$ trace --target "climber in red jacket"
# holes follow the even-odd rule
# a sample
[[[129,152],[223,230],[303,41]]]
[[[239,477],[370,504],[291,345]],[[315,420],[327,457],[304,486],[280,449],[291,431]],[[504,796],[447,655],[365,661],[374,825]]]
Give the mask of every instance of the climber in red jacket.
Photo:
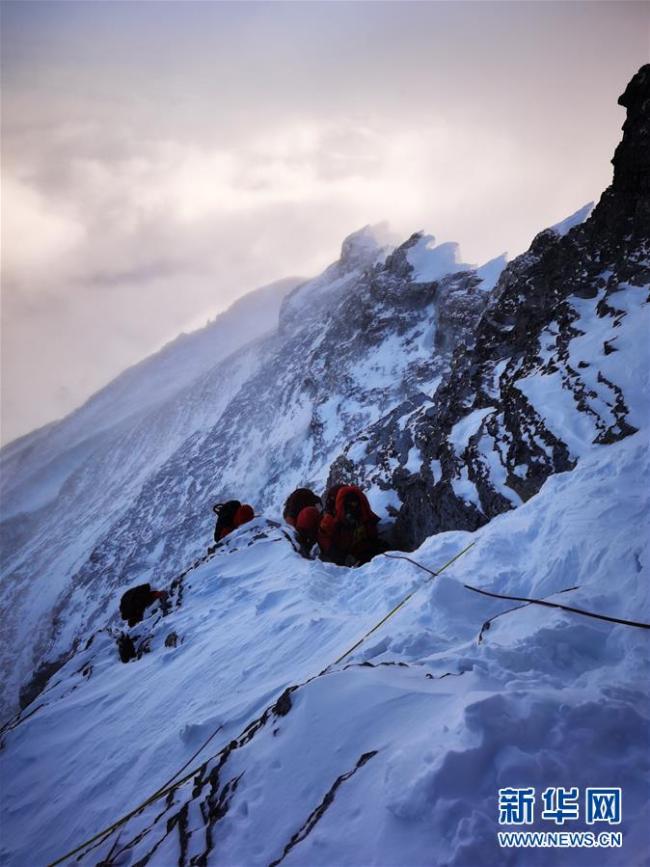
[[[383,549],[378,539],[377,526],[379,519],[372,511],[365,495],[356,485],[340,486],[336,493],[333,514],[326,512],[321,519],[318,535],[318,542],[324,559],[340,565],[352,566],[366,563]]]
[[[286,522],[295,529],[297,540],[300,546],[300,552],[303,556],[308,557],[317,540],[322,508],[321,498],[308,488],[298,488],[290,494],[285,503],[283,511],[283,517]]]
[[[298,518],[302,510],[306,508],[317,508],[320,512],[321,504],[321,500],[314,492],[307,488],[298,488],[290,494],[285,503],[283,511],[283,517],[285,521],[293,527],[297,527]]]
[[[214,539],[217,543],[234,530],[253,519],[255,514],[251,505],[247,504],[243,504],[236,500],[232,500],[224,503],[215,505],[213,510],[217,516],[217,521],[214,533]]]
[[[318,540],[319,529],[322,515],[321,509],[317,506],[308,506],[300,510],[295,525],[296,532],[304,554],[309,557],[309,553]]]

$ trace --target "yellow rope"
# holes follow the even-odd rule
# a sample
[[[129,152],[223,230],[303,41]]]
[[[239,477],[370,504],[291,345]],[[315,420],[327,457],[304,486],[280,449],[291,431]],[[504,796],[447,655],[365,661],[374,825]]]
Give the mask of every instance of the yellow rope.
[[[325,671],[338,664],[346,657],[359,647],[365,640],[386,622],[411,599],[414,594],[425,585],[420,585],[408,594],[387,614],[360,639],[350,648],[324,670]],[[431,578],[427,579],[426,583],[439,575],[470,549],[477,542],[475,540],[436,571],[430,570]],[[401,556],[393,556],[386,554],[390,559],[403,559],[411,562],[415,562],[409,558]]]
[[[141,804],[119,819],[110,826],[96,834],[74,849],[49,864],[48,867],[55,867],[75,855],[87,849],[94,843],[104,842],[112,833],[148,806],[182,785],[196,775],[205,765],[220,753],[216,753],[179,780],[159,789]],[[323,674],[340,662],[357,648],[373,633],[392,617],[424,585],[420,585],[405,596],[399,603],[348,650],[321,672]],[[437,571],[429,570],[432,578],[426,579],[425,583],[435,578],[469,550],[477,542],[473,542],[452,558]],[[191,759],[170,779],[173,780],[185,768]],[[217,732],[215,731],[199,749],[198,753]],[[391,557],[391,555],[383,555],[396,559],[409,559],[404,557]]]
[[[71,857],[84,850],[88,849],[93,843],[100,842],[109,837],[112,832],[116,830],[141,811],[152,803],[168,794],[192,778],[206,764],[204,763],[176,782],[166,788],[159,789],[145,801],[107,828],[101,831],[55,861],[48,865],[48,867],[55,867]]]

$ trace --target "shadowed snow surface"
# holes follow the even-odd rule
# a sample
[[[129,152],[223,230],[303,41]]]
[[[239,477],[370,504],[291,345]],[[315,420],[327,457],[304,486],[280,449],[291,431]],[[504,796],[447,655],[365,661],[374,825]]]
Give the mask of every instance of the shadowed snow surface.
[[[412,564],[381,557],[354,571],[298,557],[283,530],[261,518],[232,535],[224,548],[184,577],[181,602],[164,618],[155,610],[131,632],[148,642],[150,652],[126,665],[120,664],[109,626],[62,668],[22,722],[5,735],[0,768],[5,816],[1,862],[12,867],[49,862],[139,804],[169,778],[219,725],[220,731],[194,765],[226,749],[170,797],[155,803],[121,829],[110,863],[133,864],[150,855],[152,864],[186,863],[202,854],[210,865],[269,865],[286,855],[283,863],[301,865],[454,865],[460,867],[505,863],[496,847],[497,789],[504,786],[621,786],[624,792],[624,848],[599,851],[598,865],[642,864],[648,840],[648,703],[640,688],[648,681],[648,632],[531,605],[498,618],[477,644],[482,622],[514,604],[482,597],[461,587],[464,581],[505,594],[547,596],[577,585],[578,589],[552,599],[618,617],[650,621],[648,583],[639,580],[650,555],[648,537],[638,531],[649,507],[650,473],[646,443],[637,434],[620,443],[594,449],[571,473],[557,474],[525,506],[497,518],[476,533],[444,533],[429,540],[412,556],[434,570],[474,539],[477,544],[433,583]],[[317,676],[407,593],[420,586],[412,601],[339,666]],[[290,702],[265,718],[249,739],[233,740],[291,685]],[[593,853],[557,850],[553,865],[594,865]],[[548,865],[544,849],[508,853],[508,864]],[[115,835],[80,862],[97,864],[115,844]],[[165,645],[170,633],[177,634],[176,647]]]

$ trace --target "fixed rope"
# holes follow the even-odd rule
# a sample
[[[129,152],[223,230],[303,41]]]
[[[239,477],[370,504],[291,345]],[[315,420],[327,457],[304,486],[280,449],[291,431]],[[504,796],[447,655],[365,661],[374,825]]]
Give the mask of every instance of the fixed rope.
[[[530,598],[499,594],[481,589],[470,585],[464,584],[463,586],[467,589],[485,596],[507,600],[516,601],[552,608],[560,609],[572,613],[591,618],[622,625],[645,629],[650,629],[650,624],[611,616],[588,611],[583,609],[558,603],[550,602],[544,599]]]
[[[200,765],[177,780],[176,779],[182,772],[215,736],[221,730],[222,724],[216,729],[182,767],[160,788],[142,803],[110,826],[92,837],[52,863],[47,867],[55,867],[71,857],[87,850],[94,844],[99,845],[108,839],[111,834],[152,803],[167,795],[194,777],[208,762],[217,757],[219,753],[209,757]],[[410,557],[402,555],[384,554],[387,558],[408,561],[431,576],[427,581],[411,591],[351,647],[323,670],[318,676],[325,674],[329,669],[338,664],[360,646],[398,611],[429,581],[437,577],[476,544],[476,539],[436,571],[429,568]],[[461,584],[464,588],[489,597],[559,609],[572,613],[604,621],[632,627],[650,629],[650,624],[605,615],[541,599],[495,593],[467,584]],[[519,606],[497,614],[484,623],[479,637],[479,641],[484,631],[495,618],[525,606]],[[562,593],[578,588],[573,587],[556,592]]]
[[[489,618],[482,624],[481,629],[477,638],[477,643],[481,644],[484,633],[490,629],[492,623],[497,619],[510,613],[521,610],[529,606],[527,602],[523,604],[510,607],[496,614]],[[580,584],[576,586],[562,589],[548,595],[553,596],[573,591],[579,589]],[[545,600],[549,597],[542,597]]]
[[[355,644],[328,666],[322,673],[324,673],[334,666],[338,664],[360,646],[372,634],[376,631],[393,616],[399,610],[425,585],[421,584],[410,592],[374,626],[359,639]],[[434,579],[468,551],[476,544],[476,539],[453,557],[439,569],[435,571],[425,567],[421,567],[431,575]],[[391,559],[404,559],[415,564],[415,561],[405,557],[383,554]]]
[[[206,763],[199,766],[174,783],[157,791],[141,804],[122,817],[110,826],[104,829],[75,848],[48,865],[48,867],[55,867],[73,856],[83,853],[94,845],[98,845],[109,838],[111,834],[148,806],[158,800],[167,795],[194,777]]]
[[[210,761],[217,757],[219,753],[208,757],[198,766],[176,781],[178,776],[216,735],[222,728],[222,724],[214,731],[185,764],[166,783],[139,805],[112,824],[56,860],[50,863],[47,867],[56,867],[68,859],[105,842],[111,835],[115,831],[148,806],[167,795],[191,779]],[[345,658],[364,642],[366,638],[378,629],[398,611],[424,585],[420,585],[404,597],[397,605],[357,642],[336,660],[326,667],[318,676],[322,675]],[[436,572],[422,567],[434,578],[450,566],[474,545],[474,540],[470,545],[454,556]]]
[[[650,624],[642,622],[625,619],[588,611],[583,609],[552,602],[543,599],[501,594],[479,588],[469,584],[461,584],[464,588],[483,595],[500,599],[538,605],[546,607],[560,609],[572,613],[604,621],[637,628],[650,629]],[[413,559],[405,556],[384,554],[392,559],[404,559],[435,577],[437,573]],[[566,592],[575,588],[568,588],[560,592]]]

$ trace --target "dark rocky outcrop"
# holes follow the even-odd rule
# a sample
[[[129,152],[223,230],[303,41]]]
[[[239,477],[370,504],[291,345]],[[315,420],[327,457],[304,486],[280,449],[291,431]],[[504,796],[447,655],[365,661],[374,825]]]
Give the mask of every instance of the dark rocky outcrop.
[[[543,408],[534,404],[520,387],[522,380],[534,374],[561,376],[562,388],[571,396],[575,412],[588,416],[594,432],[593,443],[613,443],[635,432],[621,387],[598,370],[595,380],[585,361],[573,368],[569,351],[570,340],[583,334],[575,324],[578,316],[569,299],[594,299],[599,317],[610,317],[615,328],[624,314],[616,306],[616,292],[628,285],[646,285],[650,278],[650,64],[635,75],[618,102],[628,109],[623,138],[614,155],[614,178],[588,220],[562,235],[550,228],[537,234],[528,251],[507,266],[483,309],[472,307],[471,275],[467,275],[455,310],[451,285],[446,290],[452,309],[439,308],[439,335],[455,334],[451,370],[442,380],[430,404],[391,413],[362,435],[369,442],[364,459],[355,463],[348,456],[356,452],[353,442],[332,467],[332,479],[346,478],[397,490],[401,503],[396,525],[396,538],[406,548],[416,547],[431,533],[454,529],[472,530],[535,494],[551,474],[572,469],[578,457],[554,430]],[[476,412],[476,423],[459,446],[453,428]],[[616,351],[615,341],[603,345],[603,356]],[[419,469],[405,456],[415,447]]]
[[[19,701],[21,710],[27,707],[44,691],[52,677],[59,671],[74,654],[76,647],[70,651],[53,660],[44,662],[39,666],[28,681],[21,687]]]

